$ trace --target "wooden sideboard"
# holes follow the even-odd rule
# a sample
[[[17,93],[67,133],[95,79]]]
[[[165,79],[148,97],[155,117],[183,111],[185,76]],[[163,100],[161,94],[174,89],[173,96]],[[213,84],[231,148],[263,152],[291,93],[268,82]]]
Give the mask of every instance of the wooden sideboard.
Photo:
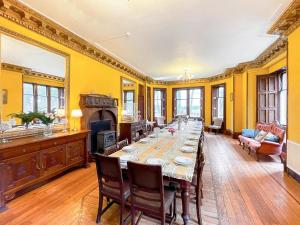
[[[14,198],[16,193],[19,191],[49,179],[73,167],[82,166],[88,166],[88,155],[86,146],[88,131],[76,131],[78,132],[56,133],[49,137],[39,136],[17,139],[5,144],[0,144],[0,211],[5,209],[5,202],[6,202]]]
[[[129,143],[132,143],[132,139],[135,138],[137,133],[138,133],[141,135],[147,132],[146,120],[140,120],[142,121],[134,122],[121,122],[120,125],[120,134],[119,139],[121,140],[128,139]]]

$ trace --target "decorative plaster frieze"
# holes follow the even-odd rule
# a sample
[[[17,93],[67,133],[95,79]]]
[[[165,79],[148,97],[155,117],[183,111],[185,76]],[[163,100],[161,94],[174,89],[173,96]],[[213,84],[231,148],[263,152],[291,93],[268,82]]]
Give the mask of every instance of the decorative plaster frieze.
[[[269,28],[268,34],[276,34],[283,35],[287,36],[292,32],[298,27],[300,26],[300,0],[294,0],[275,22],[270,29]]]
[[[11,64],[6,63],[2,63],[1,65],[1,69],[3,70],[7,70],[11,71],[18,72],[22,73],[24,75],[41,78],[47,79],[64,82],[65,79],[63,77],[47,74],[39,72],[33,71],[32,69],[24,67]]]
[[[287,49],[287,42],[286,38],[280,38],[268,48],[259,56],[255,60],[248,62],[239,64],[235,67],[226,69],[224,73],[214,76],[206,78],[198,78],[187,81],[182,81],[178,80],[174,81],[157,81],[146,75],[139,72],[127,65],[119,61],[78,36],[59,25],[37,12],[31,9],[22,3],[16,0],[0,0],[0,16],[1,16],[22,26],[76,51],[126,74],[134,78],[147,83],[161,85],[190,83],[203,83],[220,80],[231,77],[235,73],[242,73],[249,68],[254,68],[262,66],[276,57]],[[295,0],[281,17],[272,27],[268,33],[277,33],[284,30],[284,27],[289,31],[293,29],[299,25],[299,4],[300,0]],[[0,30],[4,30],[8,31],[9,30],[0,26]],[[282,24],[285,24],[289,26],[284,26]]]

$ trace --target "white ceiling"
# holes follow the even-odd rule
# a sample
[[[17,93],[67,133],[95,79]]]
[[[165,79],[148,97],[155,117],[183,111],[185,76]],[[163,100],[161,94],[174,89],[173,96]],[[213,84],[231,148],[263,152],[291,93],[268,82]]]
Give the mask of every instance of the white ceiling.
[[[253,60],[278,37],[266,35],[266,31],[292,0],[221,0],[217,1],[207,0],[72,0],[23,0],[24,3],[82,37],[112,54],[145,74],[157,79],[172,80],[183,74],[186,69],[195,77],[204,77],[211,76],[224,71],[227,67],[231,67],[243,62]],[[129,31],[130,35],[126,35]]]
[[[1,62],[20,66],[32,69],[34,71],[48,74],[63,77],[65,77],[66,60],[64,57],[30,44],[24,42],[10,37],[5,35],[1,35]]]

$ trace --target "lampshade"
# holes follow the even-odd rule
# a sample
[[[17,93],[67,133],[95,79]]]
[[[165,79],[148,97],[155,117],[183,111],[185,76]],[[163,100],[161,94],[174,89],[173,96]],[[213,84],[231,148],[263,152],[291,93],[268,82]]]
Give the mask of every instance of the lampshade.
[[[76,118],[82,117],[82,111],[79,109],[73,109],[71,113],[71,117]]]

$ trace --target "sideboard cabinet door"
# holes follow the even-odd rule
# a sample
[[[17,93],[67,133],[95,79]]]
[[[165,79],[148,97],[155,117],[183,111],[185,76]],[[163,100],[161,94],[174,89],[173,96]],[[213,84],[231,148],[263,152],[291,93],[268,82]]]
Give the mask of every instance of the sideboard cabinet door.
[[[85,157],[84,152],[84,142],[83,140],[79,140],[77,141],[71,142],[67,144],[66,153],[67,165],[71,165],[76,163],[84,161]]]
[[[66,165],[66,145],[60,145],[58,146],[43,150],[41,153],[41,163],[42,175],[45,176],[49,174],[51,174],[61,170],[63,170]]]
[[[4,165],[2,168],[6,171],[4,171],[6,175],[6,190],[25,185],[29,182],[34,180],[40,177],[40,154],[41,153],[37,152],[36,153],[26,154],[21,156],[6,160],[4,160]]]

